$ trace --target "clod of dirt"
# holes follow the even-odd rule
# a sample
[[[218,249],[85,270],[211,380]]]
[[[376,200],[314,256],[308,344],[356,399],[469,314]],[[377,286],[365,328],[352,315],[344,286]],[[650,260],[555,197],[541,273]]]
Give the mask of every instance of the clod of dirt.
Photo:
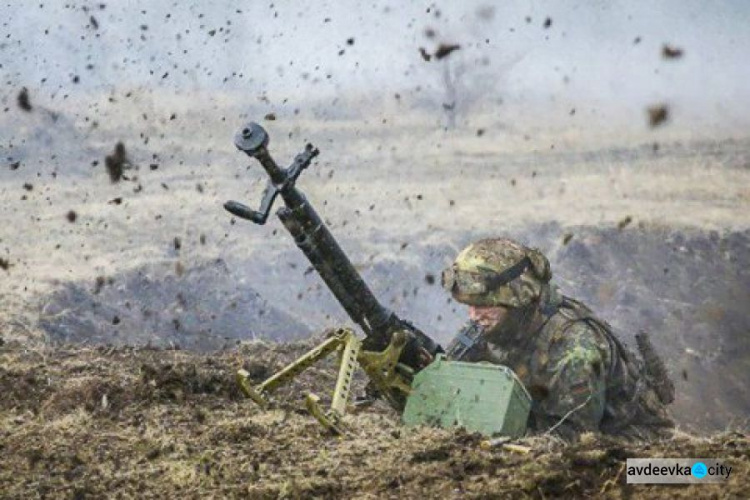
[[[17,101],[18,105],[22,110],[27,112],[31,112],[33,108],[30,102],[29,93],[27,88],[23,87],[19,93],[17,97]]]
[[[95,294],[97,294],[102,290],[106,283],[106,278],[103,276],[98,276],[95,281],[95,285],[93,291],[91,291]]]
[[[544,22],[543,24],[543,28],[546,29],[550,28],[552,24],[552,19],[549,17],[547,17]]]
[[[427,52],[425,48],[421,47],[419,48],[419,52],[424,61],[428,62],[431,60],[432,56]]]
[[[71,210],[66,214],[66,215],[67,220],[71,223],[74,223],[77,219],[77,214],[75,211]]]
[[[275,121],[277,118],[275,114],[273,113],[269,113],[264,116],[264,118],[265,120],[270,121]]]
[[[7,272],[8,271],[10,267],[10,263],[8,259],[0,258],[0,269],[2,269]]]
[[[129,167],[130,163],[127,156],[124,144],[122,142],[118,142],[115,146],[114,152],[112,154],[105,157],[105,165],[111,181],[113,183],[117,183],[122,179],[125,168]]]
[[[16,162],[12,162],[9,167],[11,171],[18,170],[21,164],[20,160]]]
[[[681,58],[684,54],[683,49],[669,45],[670,44],[664,44],[662,48],[662,57],[665,59],[677,59]]]
[[[654,105],[647,108],[648,119],[650,127],[654,128],[663,124],[668,120],[669,116],[669,109],[667,105],[661,104],[657,104],[659,105]]]
[[[448,56],[455,51],[460,49],[462,47],[458,44],[445,44],[441,43],[435,53],[434,52],[434,56],[438,61]]]
[[[617,225],[618,230],[622,230],[629,225],[632,221],[633,220],[631,216],[626,216],[626,217],[619,221]]]

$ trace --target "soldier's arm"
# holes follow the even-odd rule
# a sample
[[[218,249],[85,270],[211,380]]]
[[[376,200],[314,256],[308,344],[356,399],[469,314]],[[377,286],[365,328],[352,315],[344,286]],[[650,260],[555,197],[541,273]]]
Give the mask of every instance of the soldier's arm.
[[[536,427],[540,431],[551,430],[555,434],[568,440],[575,440],[581,432],[598,431],[604,412],[606,401],[606,346],[601,343],[597,334],[584,323],[576,323],[563,332],[552,338],[547,354],[548,358],[541,372],[546,390],[546,396],[538,402],[537,421]]]

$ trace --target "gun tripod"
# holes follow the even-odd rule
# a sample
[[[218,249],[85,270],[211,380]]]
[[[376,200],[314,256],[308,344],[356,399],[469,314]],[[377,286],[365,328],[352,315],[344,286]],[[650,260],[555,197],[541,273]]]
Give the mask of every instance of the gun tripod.
[[[382,351],[367,351],[362,349],[362,343],[349,328],[341,328],[332,332],[326,340],[258,385],[253,386],[249,378],[249,373],[244,370],[237,371],[237,381],[245,395],[265,409],[273,405],[270,396],[275,390],[291,381],[305,370],[332,353],[337,353],[339,358],[339,369],[330,409],[325,412],[321,407],[319,397],[311,393],[307,394],[305,401],[308,411],[327,429],[337,435],[345,434],[347,427],[343,421],[350,395],[352,378],[357,365],[361,366],[375,386],[386,397],[395,390],[405,398],[410,392],[409,378],[411,370],[398,362],[407,337],[401,331],[394,334],[391,343]]]

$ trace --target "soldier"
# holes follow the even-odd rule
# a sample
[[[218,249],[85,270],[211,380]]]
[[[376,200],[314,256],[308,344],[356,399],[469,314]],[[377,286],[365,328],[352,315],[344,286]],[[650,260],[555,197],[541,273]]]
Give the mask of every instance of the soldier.
[[[645,364],[623,346],[607,323],[595,317],[585,305],[559,293],[556,286],[550,283],[551,274],[549,261],[539,250],[526,247],[510,239],[483,239],[469,246],[458,255],[453,265],[443,272],[442,283],[457,301],[469,306],[470,323],[449,345],[447,355],[453,359],[468,361],[486,361],[507,366],[517,374],[533,398],[529,427],[534,432],[552,432],[568,440],[575,440],[581,432],[595,431],[641,438],[652,438],[668,435],[673,425],[664,408],[673,399],[674,389],[645,335],[639,338],[639,347],[644,346],[644,356],[652,362]]]

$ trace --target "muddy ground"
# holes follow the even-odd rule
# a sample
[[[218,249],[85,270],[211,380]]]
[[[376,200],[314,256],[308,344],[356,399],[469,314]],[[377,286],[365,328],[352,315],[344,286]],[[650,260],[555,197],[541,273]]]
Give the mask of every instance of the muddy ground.
[[[233,133],[247,118],[267,115],[266,105],[242,102],[242,96],[174,96],[125,91],[52,103],[31,92],[32,112],[9,106],[0,119],[3,135],[0,182],[0,336],[2,340],[2,490],[12,497],[55,496],[194,496],[253,493],[259,496],[423,496],[498,495],[544,497],[593,495],[746,496],[750,364],[750,139],[660,131],[610,137],[587,135],[585,127],[545,130],[505,125],[488,116],[476,116],[447,131],[420,114],[382,111],[321,119],[307,110],[263,122],[271,135],[271,152],[284,165],[311,140],[322,154],[298,182],[380,300],[444,344],[466,320],[466,309],[452,302],[439,286],[440,272],[466,243],[483,236],[508,235],[545,251],[563,292],[588,302],[630,345],[638,330],[649,331],[677,386],[677,398],[671,409],[682,434],[674,441],[645,445],[593,438],[569,448],[548,439],[526,441],[530,454],[478,450],[478,437],[455,431],[400,429],[395,415],[383,407],[355,416],[356,436],[342,441],[324,437],[298,404],[300,391],[333,379],[319,371],[282,395],[282,410],[262,413],[238,398],[231,373],[247,362],[260,378],[301,350],[314,333],[349,321],[274,216],[264,227],[231,218],[220,206],[230,198],[257,205],[266,179],[256,164],[233,149]],[[649,488],[624,486],[620,467],[627,456],[736,457],[738,472],[728,488]],[[121,141],[128,158],[116,183],[109,166]]]
[[[0,488],[4,498],[178,498],[235,497],[264,498],[558,498],[635,498],[746,498],[750,492],[746,478],[750,471],[750,438],[736,431],[702,439],[683,435],[657,443],[641,444],[586,434],[579,444],[565,445],[551,437],[524,438],[514,443],[522,448],[480,448],[481,436],[463,431],[400,427],[397,416],[387,407],[378,405],[346,419],[352,433],[342,439],[325,434],[302,407],[301,394],[309,390],[325,396],[334,380],[330,364],[306,374],[292,386],[277,392],[277,408],[264,412],[241,397],[233,380],[233,370],[242,365],[258,380],[310,347],[315,339],[279,345],[258,342],[243,344],[232,351],[208,356],[177,350],[68,346],[31,350],[16,344],[0,346]],[[665,486],[628,485],[624,483],[625,459],[639,457],[720,457],[734,468],[728,483],[719,485]],[[358,377],[354,386],[361,391],[364,381]]]

